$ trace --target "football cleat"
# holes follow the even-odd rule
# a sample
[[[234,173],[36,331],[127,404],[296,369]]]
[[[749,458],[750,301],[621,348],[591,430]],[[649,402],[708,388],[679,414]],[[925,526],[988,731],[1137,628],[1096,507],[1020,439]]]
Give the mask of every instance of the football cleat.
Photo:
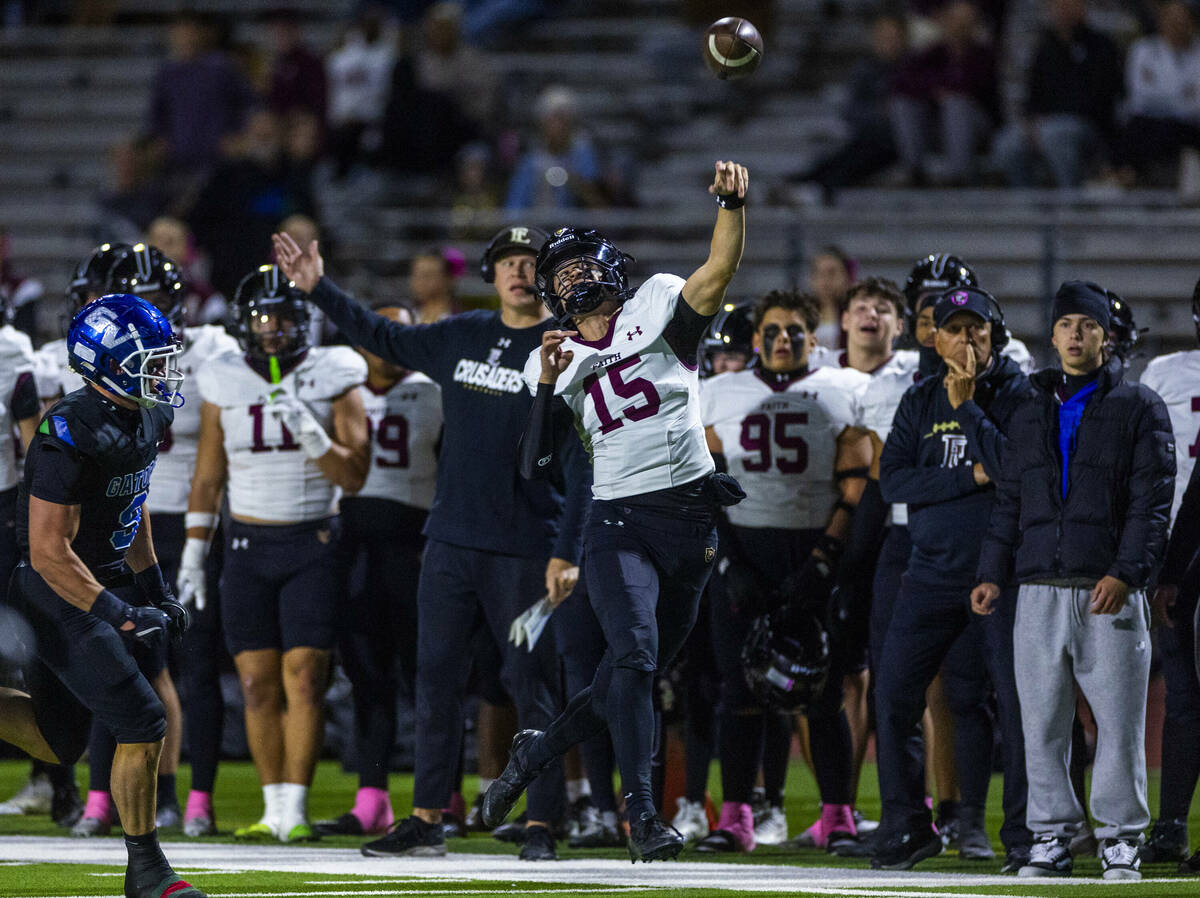
[[[151,886],[138,887],[132,884],[130,874],[127,869],[125,881],[125,898],[207,898],[206,894],[196,888],[173,872]]]
[[[44,775],[32,776],[12,797],[0,804],[0,815],[47,814],[51,812],[51,806],[54,795],[54,791],[48,777]]]
[[[677,812],[672,821],[672,826],[690,841],[702,839],[709,834],[709,824],[707,815],[703,802],[690,802],[682,796],[677,799]]]
[[[263,819],[253,824],[236,829],[233,834],[235,840],[252,841],[259,841],[276,840],[277,836],[275,828]]]
[[[630,832],[627,843],[631,863],[641,860],[645,862],[675,859],[684,848],[685,840],[679,832],[656,815],[646,813],[642,818],[630,824]]]
[[[318,821],[313,825],[314,831],[322,836],[335,835],[342,835],[361,836],[365,834],[361,821],[355,814],[348,812],[336,818]]]
[[[109,834],[111,827],[111,823],[101,818],[90,816],[82,816],[71,828],[70,832],[72,836],[80,838],[89,838],[95,836],[105,836]]]
[[[541,861],[558,860],[554,836],[547,827],[539,825],[526,827],[525,838],[518,859],[529,861]]]
[[[591,825],[581,828],[575,837],[570,838],[568,843],[571,848],[603,848],[619,847],[625,844],[625,838],[622,832],[615,811],[599,812]]]
[[[186,818],[183,825],[183,834],[190,838],[196,838],[217,835],[217,829],[213,817],[206,815],[197,815]]]
[[[157,809],[155,821],[157,829],[162,830],[179,828],[182,823],[182,813],[177,803],[162,805]]]
[[[514,737],[510,751],[510,758],[502,774],[492,782],[485,793],[482,810],[483,822],[490,827],[498,827],[505,820],[520,796],[541,771],[542,765],[535,766],[528,760],[529,747],[542,733],[538,730],[527,729],[519,731]]]

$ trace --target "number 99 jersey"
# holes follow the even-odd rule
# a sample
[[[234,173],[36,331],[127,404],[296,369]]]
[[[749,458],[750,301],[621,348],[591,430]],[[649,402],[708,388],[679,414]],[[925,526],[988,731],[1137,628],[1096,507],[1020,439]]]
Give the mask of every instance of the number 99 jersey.
[[[837,438],[845,428],[862,426],[862,402],[871,377],[853,369],[823,367],[789,382],[769,383],[756,368],[718,375],[701,383],[701,416],[706,427],[712,427],[721,443],[730,474],[736,478],[747,494],[746,500],[726,510],[731,524],[753,528],[813,529],[825,527],[840,495],[834,476]]]
[[[578,337],[566,340],[561,349],[574,353],[571,363],[558,379],[554,392],[562,396],[582,424],[581,437],[594,463],[593,496],[607,501],[687,484],[711,473],[715,467],[705,442],[698,401],[698,368],[678,357],[662,332],[675,315],[684,281],[675,275],[657,274],[648,279],[610,320],[607,334],[598,341],[585,341]],[[541,372],[540,349],[532,351],[523,372],[529,389],[535,393]]]
[[[437,445],[442,430],[443,418],[440,387],[423,374],[411,372],[386,392],[378,392],[367,383],[360,387],[370,431],[371,459],[366,482],[356,496],[386,499],[426,510],[431,508],[435,491],[437,467]]]
[[[351,347],[335,346],[310,348],[304,359],[274,386],[251,368],[240,351],[224,353],[204,363],[197,374],[197,386],[201,399],[219,407],[228,467],[228,494],[231,513],[235,516],[280,523],[299,523],[318,520],[338,513],[341,490],[323,476],[315,461],[305,455],[296,439],[270,410],[272,394],[279,391],[299,398],[321,426],[332,437],[332,401],[366,381],[367,363]]]

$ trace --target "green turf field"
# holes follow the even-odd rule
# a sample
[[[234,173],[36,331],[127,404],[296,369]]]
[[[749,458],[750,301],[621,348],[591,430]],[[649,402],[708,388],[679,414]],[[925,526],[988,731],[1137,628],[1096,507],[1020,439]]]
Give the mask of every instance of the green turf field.
[[[1173,865],[1146,866],[1141,883],[1101,883],[1096,859],[1076,859],[1076,877],[1047,883],[997,877],[1000,863],[964,862],[949,854],[921,863],[913,873],[864,875],[866,861],[836,858],[817,851],[786,851],[766,846],[749,855],[715,859],[719,866],[700,866],[685,853],[678,864],[629,865],[624,851],[559,849],[561,858],[579,863],[533,865],[511,862],[518,849],[483,836],[449,842],[450,857],[407,866],[399,861],[362,858],[356,851],[361,840],[345,837],[327,839],[315,846],[264,846],[242,855],[244,848],[222,848],[233,828],[259,819],[261,794],[249,763],[225,763],[220,770],[216,805],[222,836],[197,841],[164,832],[167,853],[188,879],[215,896],[308,895],[498,894],[728,896],[732,894],[886,896],[977,896],[1000,895],[1055,896],[1200,896],[1200,879],[1175,876]],[[0,896],[93,896],[121,894],[122,847],[116,836],[97,840],[62,840],[64,833],[43,817],[0,817],[0,836],[53,836],[56,840],[0,838]],[[353,797],[356,780],[329,761],[320,765],[310,803],[313,819],[344,813]],[[790,773],[788,817],[793,835],[810,822],[818,809],[815,789],[807,770],[797,763]],[[0,797],[10,795],[22,782],[28,768],[24,762],[0,762]],[[410,806],[411,776],[392,776],[393,804],[399,813]],[[864,771],[861,807],[868,816],[877,816],[874,770]],[[999,778],[995,778],[989,808],[989,832],[999,830]],[[187,795],[188,770],[182,769],[178,788],[181,799]],[[1152,807],[1156,805],[1157,777],[1151,783]],[[106,863],[71,863],[94,860],[97,853],[105,855]],[[777,878],[784,891],[771,891]],[[710,785],[720,787],[715,774]]]

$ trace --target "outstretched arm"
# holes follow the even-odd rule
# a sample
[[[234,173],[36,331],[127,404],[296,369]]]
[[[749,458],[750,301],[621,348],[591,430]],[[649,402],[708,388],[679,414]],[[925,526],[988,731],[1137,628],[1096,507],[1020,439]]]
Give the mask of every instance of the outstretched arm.
[[[707,190],[718,198],[719,209],[711,243],[709,258],[687,280],[682,291],[683,298],[693,310],[702,316],[713,316],[718,311],[728,285],[738,269],[744,248],[745,224],[743,205],[748,182],[748,174],[745,167],[731,161],[717,161],[715,168],[714,182]]]

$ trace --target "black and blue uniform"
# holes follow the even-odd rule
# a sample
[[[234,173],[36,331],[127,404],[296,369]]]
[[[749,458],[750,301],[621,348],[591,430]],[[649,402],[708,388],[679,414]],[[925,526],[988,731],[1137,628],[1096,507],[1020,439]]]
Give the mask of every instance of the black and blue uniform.
[[[944,384],[944,371],[921,381],[903,396],[880,459],[880,484],[884,501],[908,504],[908,528],[913,547],[877,662],[876,703],[878,765],[883,815],[881,830],[886,837],[930,827],[930,813],[924,802],[924,774],[906,745],[924,710],[926,689],[941,668],[949,704],[957,720],[982,722],[975,726],[956,725],[956,756],[965,806],[981,810],[986,802],[991,757],[980,757],[979,744],[991,745],[990,735],[976,731],[987,723],[983,715],[965,713],[984,704],[989,689],[978,660],[982,657],[995,690],[1005,751],[1003,842],[1009,851],[1032,842],[1024,823],[1026,792],[1022,732],[1012,664],[1012,630],[1016,592],[1004,596],[990,617],[972,615],[968,600],[996,489],[976,484],[973,468],[978,461],[992,480],[998,479],[1005,427],[1029,394],[1029,383],[1015,362],[994,354],[991,369],[977,379],[974,399],[951,408]],[[958,638],[974,630],[970,647]]]
[[[473,311],[428,325],[402,326],[361,307],[325,277],[309,296],[341,330],[349,342],[406,368],[424,373],[442,387],[444,425],[434,502],[423,531],[427,540],[418,589],[415,807],[437,809],[449,804],[462,735],[463,705],[472,632],[481,621],[505,652],[502,681],[513,700],[521,727],[543,728],[554,718],[560,701],[554,640],[542,638],[533,654],[508,645],[510,621],[543,595],[546,562],[555,556],[577,564],[591,471],[577,438],[565,451],[560,476],[547,481],[527,482],[518,475],[518,445],[532,404],[520,373],[530,353],[540,345],[543,332],[555,325],[549,321],[518,330],[505,325],[497,311]],[[556,820],[562,795],[561,766],[549,770],[529,789],[529,819]]]
[[[165,645],[152,657],[144,657],[141,644],[60,597],[29,564],[29,497],[80,508],[80,524],[71,548],[100,584],[132,604],[148,604],[134,585],[124,558],[138,531],[160,440],[174,415],[170,408],[125,409],[88,387],[68,394],[46,413],[29,448],[17,506],[16,533],[23,560],[13,574],[8,601],[27,618],[34,632],[36,657],[25,677],[40,731],[61,762],[73,762],[84,749],[93,715],[110,730],[119,743],[147,743],[161,740],[165,731],[165,712],[149,681],[165,666]]]

